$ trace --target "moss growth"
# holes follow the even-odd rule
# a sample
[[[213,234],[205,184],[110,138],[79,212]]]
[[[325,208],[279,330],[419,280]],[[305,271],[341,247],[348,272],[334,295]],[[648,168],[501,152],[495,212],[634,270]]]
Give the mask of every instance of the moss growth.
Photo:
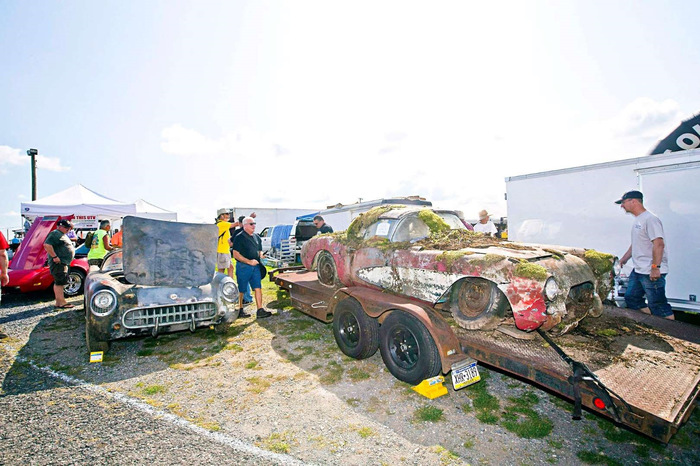
[[[560,260],[564,258],[564,254],[560,251],[555,250],[551,249],[543,248],[542,250],[552,255],[554,259]]]
[[[594,274],[597,276],[602,276],[612,271],[614,259],[613,255],[596,251],[591,249],[585,251],[583,259],[593,270]]]
[[[489,267],[506,259],[506,257],[501,255],[493,254],[486,254],[486,255],[470,259],[470,263],[473,265],[483,267]]]
[[[514,275],[516,276],[525,278],[529,278],[534,280],[543,281],[547,278],[547,270],[543,266],[525,261],[521,261],[515,266]]]
[[[406,206],[400,205],[390,205],[386,206],[380,206],[373,208],[368,211],[361,214],[352,221],[345,234],[348,241],[361,241],[363,231],[385,213],[395,209],[403,208]]]
[[[445,251],[436,257],[436,261],[444,262],[447,270],[450,270],[457,261],[464,256],[473,253],[466,251]]]
[[[424,406],[417,409],[414,413],[414,417],[417,421],[428,422],[440,422],[443,418],[443,410],[439,408],[432,406]]]
[[[431,210],[427,209],[422,209],[424,210],[419,211],[418,216],[428,227],[431,233],[431,234],[435,234],[444,233],[450,231],[450,227],[441,217]]]

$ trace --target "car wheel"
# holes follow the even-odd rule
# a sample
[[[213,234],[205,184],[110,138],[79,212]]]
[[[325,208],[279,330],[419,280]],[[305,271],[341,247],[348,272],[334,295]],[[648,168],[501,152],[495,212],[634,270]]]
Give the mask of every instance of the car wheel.
[[[505,309],[508,303],[503,293],[491,282],[485,279],[477,278],[471,278],[460,281],[453,286],[450,307],[453,317],[460,327],[471,330],[479,329],[486,330],[496,328],[505,315]]]
[[[375,354],[379,346],[379,325],[376,319],[372,318],[365,313],[360,303],[355,298],[347,298],[338,303],[334,311],[333,320],[333,331],[334,337],[338,346],[344,354],[355,359],[365,359]]]
[[[382,358],[390,373],[403,382],[415,385],[428,378],[438,375],[441,370],[441,361],[437,347],[426,327],[416,318],[404,312],[394,311],[385,319],[380,328],[380,350]]]
[[[316,269],[319,281],[322,285],[329,287],[335,287],[339,283],[336,266],[333,256],[327,251],[321,251],[318,256]]]
[[[67,283],[64,287],[64,295],[67,297],[71,297],[76,296],[83,292],[84,283],[86,274],[82,270],[75,268],[71,268],[68,272]]]
[[[89,352],[100,352],[98,351],[107,352],[110,346],[110,342],[97,339],[91,332],[88,324],[86,322],[86,328],[85,332],[86,340],[86,344]]]

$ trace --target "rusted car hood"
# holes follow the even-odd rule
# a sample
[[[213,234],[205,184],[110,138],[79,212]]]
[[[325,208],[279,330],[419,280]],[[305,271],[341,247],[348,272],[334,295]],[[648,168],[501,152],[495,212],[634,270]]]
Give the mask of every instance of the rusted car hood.
[[[125,277],[130,283],[147,286],[195,287],[210,283],[215,272],[218,229],[215,225],[180,223],[126,216],[123,222],[123,264]]]

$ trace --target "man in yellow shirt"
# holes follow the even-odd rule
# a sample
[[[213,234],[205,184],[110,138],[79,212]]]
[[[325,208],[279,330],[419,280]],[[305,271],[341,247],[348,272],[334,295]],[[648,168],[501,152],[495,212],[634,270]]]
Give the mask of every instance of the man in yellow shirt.
[[[219,271],[228,275],[233,279],[233,270],[230,249],[230,241],[231,235],[229,230],[233,225],[228,221],[230,217],[228,209],[222,208],[217,211],[217,219],[216,223],[219,230],[217,249],[217,267]]]

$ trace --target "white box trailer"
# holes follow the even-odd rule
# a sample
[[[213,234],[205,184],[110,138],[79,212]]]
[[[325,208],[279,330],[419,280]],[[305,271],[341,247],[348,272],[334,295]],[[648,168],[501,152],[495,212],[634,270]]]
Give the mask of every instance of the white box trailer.
[[[644,206],[663,221],[669,258],[669,271],[666,290],[669,301],[674,309],[690,312],[700,312],[697,297],[700,293],[700,149],[683,151],[622,160],[506,178],[509,240],[591,248],[622,256],[629,246],[632,217],[614,203],[624,192],[635,189],[644,192]],[[631,271],[631,260],[622,272],[628,275]]]

